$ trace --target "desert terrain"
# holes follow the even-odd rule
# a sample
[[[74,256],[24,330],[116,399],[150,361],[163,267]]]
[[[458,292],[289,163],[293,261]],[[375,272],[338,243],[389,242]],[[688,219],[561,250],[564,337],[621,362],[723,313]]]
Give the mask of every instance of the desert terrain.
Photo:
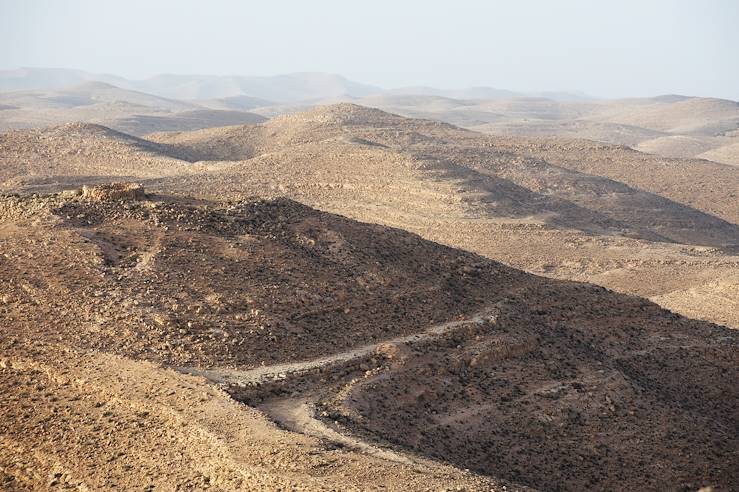
[[[319,209],[415,232],[430,240],[472,251],[527,271],[557,278],[593,282],[621,292],[644,296],[686,315],[738,327],[735,294],[738,287],[739,169],[714,162],[655,157],[626,148],[580,140],[557,140],[489,136],[429,120],[410,119],[344,102],[271,119],[268,123],[153,134],[140,139],[93,124],[70,124],[46,129],[12,130],[0,136],[1,187],[8,191],[43,192],[114,180],[137,180],[150,190],[210,199],[286,196]]]
[[[421,96],[398,94],[383,94],[361,98],[357,102],[408,116],[437,119],[482,132],[498,135],[530,137],[557,137],[571,139],[584,139],[627,146],[646,153],[667,157],[704,159],[732,165],[739,165],[737,150],[737,131],[739,123],[739,102],[721,99],[679,96],[664,96],[618,100],[556,99],[549,97],[528,97],[516,94],[493,99],[459,99],[436,95]]]
[[[448,92],[422,88],[384,90],[323,74],[296,74],[273,79],[167,76],[140,81],[75,72],[28,72],[0,73],[0,296],[1,350],[0,488],[10,490],[636,490],[732,490],[739,486],[738,374],[739,282],[739,167],[734,155],[739,106],[732,101],[670,96],[648,99],[597,101],[570,94],[519,94],[480,88]]]
[[[303,111],[313,106],[346,102],[377,108],[407,117],[438,120],[484,133],[506,136],[584,139],[630,147],[645,153],[666,157],[707,160],[739,166],[739,102],[731,100],[680,95],[604,100],[578,93],[558,92],[529,93],[485,87],[473,87],[453,90],[428,87],[407,87],[386,89],[353,81],[337,75],[318,73],[298,73],[267,77],[161,75],[142,80],[131,80],[117,76],[62,69],[25,68],[0,72],[0,129],[26,128],[81,121],[102,124],[111,128],[139,136],[158,131],[178,131],[246,123],[257,123],[278,115]]]

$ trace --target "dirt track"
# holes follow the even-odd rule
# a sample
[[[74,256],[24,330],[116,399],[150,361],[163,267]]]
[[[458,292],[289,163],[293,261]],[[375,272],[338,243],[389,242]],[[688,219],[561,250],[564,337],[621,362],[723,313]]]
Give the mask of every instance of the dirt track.
[[[194,375],[202,376],[215,383],[233,385],[247,385],[263,383],[267,381],[284,380],[291,376],[336,364],[344,363],[367,356],[377,351],[380,346],[386,344],[391,344],[395,345],[426,341],[447,333],[461,326],[469,324],[477,324],[495,319],[489,314],[479,314],[466,320],[450,321],[434,325],[422,332],[415,334],[396,337],[391,339],[366,345],[331,355],[318,358],[312,360],[265,366],[242,370],[223,368],[217,368],[202,370],[191,367],[176,368],[182,372]]]
[[[14,356],[5,351],[0,366],[0,387],[4,400],[14,404],[2,408],[2,422],[17,424],[10,430],[0,425],[2,440],[0,451],[0,490],[56,490],[57,486],[78,490],[124,489],[181,490],[363,490],[407,488],[423,491],[433,483],[436,490],[455,483],[469,490],[496,490],[493,480],[481,478],[432,461],[388,460],[389,455],[356,452],[351,448],[327,447],[311,433],[305,436],[277,428],[258,411],[237,403],[203,378],[184,375],[158,365],[100,353],[83,354],[58,346],[27,350],[25,356]],[[45,402],[32,410],[23,401]],[[19,401],[16,391],[25,391],[27,396]],[[52,391],[54,399],[43,396]]]
[[[487,322],[494,322],[495,316],[489,310],[465,320],[453,321],[436,324],[417,334],[401,336],[308,361],[271,365],[242,370],[221,368],[217,369],[200,370],[196,368],[176,368],[182,372],[203,377],[219,385],[251,386],[273,381],[284,381],[307,372],[364,358],[379,351],[383,347],[425,342],[449,333],[462,326]],[[416,464],[428,461],[417,456],[378,447],[355,436],[340,433],[316,417],[315,404],[317,400],[316,394],[309,389],[304,395],[285,398],[272,398],[259,405],[259,409],[276,422],[291,431],[310,436],[327,440],[338,445],[381,459],[406,464]]]

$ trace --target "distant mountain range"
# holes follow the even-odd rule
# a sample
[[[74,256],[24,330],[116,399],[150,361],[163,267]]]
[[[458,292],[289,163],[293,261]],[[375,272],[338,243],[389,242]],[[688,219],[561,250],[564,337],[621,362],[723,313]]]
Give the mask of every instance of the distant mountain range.
[[[109,74],[97,74],[79,70],[59,68],[21,68],[9,70],[0,70],[0,92],[23,90],[53,90],[90,82],[103,82],[125,89],[139,91],[166,98],[185,100],[204,100],[243,97],[255,98],[276,103],[286,103],[324,101],[329,99],[356,98],[382,94],[395,95],[421,95],[445,97],[459,99],[506,99],[514,97],[541,97],[561,101],[574,101],[594,99],[581,93],[557,92],[526,93],[487,87],[473,87],[449,90],[430,87],[406,87],[387,90],[379,87],[353,81],[337,74],[306,72],[267,76],[239,76],[183,75],[164,74],[141,80],[132,80]]]
[[[303,111],[315,106],[343,102],[350,102],[408,117],[437,120],[483,133],[523,137],[579,138],[628,146],[638,150],[667,157],[700,158],[739,166],[739,103],[729,100],[678,95],[622,99],[595,99],[583,94],[564,92],[525,93],[487,87],[473,87],[451,90],[420,86],[386,89],[353,81],[339,75],[322,73],[295,73],[264,77],[197,75],[160,75],[143,80],[131,80],[115,75],[90,73],[78,70],[45,68],[22,68],[0,72],[0,132],[16,128],[46,127],[72,122],[83,122],[99,124],[127,133],[140,136],[155,132],[193,130],[231,125],[258,123],[275,116]]]

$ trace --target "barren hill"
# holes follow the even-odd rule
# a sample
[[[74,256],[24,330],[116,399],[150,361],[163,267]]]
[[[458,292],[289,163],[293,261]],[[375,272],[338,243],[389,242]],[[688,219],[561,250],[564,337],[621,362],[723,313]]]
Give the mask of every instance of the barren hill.
[[[103,125],[129,134],[140,135],[157,131],[178,131],[228,125],[263,122],[264,117],[241,110],[221,110],[207,109],[194,103],[178,101],[136,91],[123,89],[103,82],[87,82],[82,84],[59,89],[43,91],[27,91],[0,93],[0,102],[7,108],[0,113],[0,129],[7,129],[52,126],[72,122],[83,122]]]
[[[268,76],[212,76],[190,75],[162,75],[131,83],[138,89],[165,97],[187,100],[196,100],[226,98],[237,96],[246,96],[273,101],[290,102],[312,100],[322,100],[342,96],[353,96],[360,97],[380,90],[372,86],[352,81],[335,74],[305,72]]]
[[[41,138],[44,132],[12,133],[4,136],[5,190],[18,191],[50,190],[106,180],[108,175],[133,175],[153,189],[212,198],[285,195],[314,206],[358,219],[412,230],[431,240],[470,250],[526,270],[555,277],[595,282],[617,290],[653,298],[681,312],[737,326],[736,310],[726,307],[726,295],[737,283],[737,219],[732,197],[738,178],[735,168],[702,161],[664,160],[619,147],[577,141],[568,146],[521,139],[490,137],[437,122],[410,119],[346,103],[280,117],[261,124],[152,135],[149,140],[106,139],[67,135],[64,145],[50,145],[60,137]],[[608,160],[632,162],[621,174],[610,174]],[[691,192],[690,180],[705,184],[699,193]],[[56,167],[49,171],[47,155]]]
[[[739,142],[735,142],[711,149],[698,155],[698,157],[718,162],[739,166]]]
[[[478,309],[488,288],[517,281],[521,274],[471,254],[440,247],[403,232],[323,214],[288,200],[201,204],[169,199],[96,201],[67,193],[62,196],[0,197],[0,246],[2,250],[0,298],[0,392],[5,403],[0,409],[0,484],[18,490],[45,490],[60,486],[95,489],[168,488],[239,490],[298,488],[302,490],[365,489],[368,482],[387,488],[437,488],[458,484],[472,490],[500,490],[497,479],[472,474],[419,455],[390,460],[335,446],[323,438],[283,431],[255,410],[239,404],[204,379],[175,373],[176,366],[248,368],[328,354],[367,341],[418,331],[431,323]],[[486,276],[466,276],[467,268]]]
[[[234,96],[212,99],[208,99],[196,101],[200,106],[212,109],[221,110],[233,110],[248,111],[257,108],[276,104],[272,101],[244,95],[237,95],[239,96]]]
[[[649,140],[643,140],[636,145],[634,149],[647,153],[661,155],[667,157],[693,157],[717,147],[721,144],[716,142],[717,138],[698,137],[682,135],[670,135],[666,136],[662,136]]]
[[[193,134],[159,135],[151,137],[204,160],[250,160],[248,173],[259,174],[262,164],[280,154],[282,165],[291,160],[294,166],[309,165],[312,173],[339,172],[342,166],[355,167],[362,157],[341,162],[337,155],[343,152],[378,156],[392,154],[394,159],[407,160],[405,165],[383,164],[385,176],[361,179],[386,180],[394,172],[419,181],[419,187],[427,187],[428,178],[435,178],[435,185],[462,187],[448,193],[458,195],[464,205],[494,217],[538,217],[545,223],[592,232],[610,232],[644,238],[701,244],[732,245],[738,243],[739,231],[735,225],[662,198],[608,179],[584,174],[508,151],[493,140],[451,126],[423,120],[411,120],[354,105],[336,105],[303,113],[275,118],[262,127],[228,128],[201,131]],[[309,185],[317,180],[308,180],[300,173],[291,175],[275,176],[285,186]],[[310,162],[302,162],[308,147],[320,144],[327,150]],[[371,168],[355,171],[353,177],[346,168],[345,179],[356,180],[362,171],[374,172]],[[230,165],[220,173],[239,172],[239,165]],[[693,234],[697,229],[701,237]]]
[[[736,129],[739,122],[739,102],[721,99],[691,97],[667,100],[658,98],[620,102],[616,101],[606,104],[606,109],[593,119],[601,119],[665,132],[700,135],[714,135],[723,131]]]
[[[156,487],[177,482],[223,489],[286,486],[364,488],[367,477],[389,488],[423,489],[432,484],[487,490],[520,484],[574,490],[584,487],[656,489],[666,481],[689,489],[707,485],[730,488],[738,483],[731,429],[736,426],[736,338],[729,329],[678,317],[645,300],[609,292],[599,287],[532,276],[470,253],[441,246],[396,229],[354,222],[283,199],[214,202],[157,196],[99,201],[67,193],[34,197],[4,196],[0,202],[2,270],[3,355],[0,386],[7,399],[21,403],[2,407],[3,474],[32,489],[49,481],[87,487],[123,488],[146,481]],[[218,382],[237,399],[257,406],[291,432],[281,430],[247,408],[240,410],[204,381]],[[32,458],[14,457],[13,446],[36,450]],[[21,402],[30,394],[37,401],[31,414]],[[152,460],[151,445],[170,450]],[[338,448],[321,444],[316,438],[344,443]],[[207,378],[176,375],[171,368]],[[85,444],[69,449],[71,439]]]
[[[736,141],[733,133],[739,125],[739,102],[719,99],[678,96],[616,100],[565,100],[543,97],[523,97],[516,95],[500,98],[478,99],[444,99],[428,94],[415,95],[386,93],[361,99],[361,103],[413,117],[433,118],[487,133],[507,136],[583,138],[603,142],[626,145],[667,157],[687,158],[701,156],[729,164],[737,164],[735,153],[726,151],[709,154],[710,150],[730,146]]]
[[[30,109],[48,109],[84,107],[102,103],[114,104],[124,102],[133,106],[148,107],[171,111],[182,111],[194,109],[194,105],[188,103],[160,97],[137,91],[127,90],[102,82],[86,82],[81,84],[53,90],[45,90],[9,92],[0,94],[0,100],[9,104]]]
[[[206,193],[213,188],[219,196],[237,196],[245,191],[286,195],[337,213],[412,230],[432,240],[468,249],[531,271],[564,278],[593,281],[621,291],[670,300],[669,307],[738,327],[737,311],[726,305],[726,296],[737,284],[737,256],[730,248],[737,243],[734,191],[739,185],[739,175],[734,168],[703,161],[666,160],[617,147],[588,142],[562,143],[486,137],[436,122],[411,120],[356,106],[342,105],[274,119],[263,126],[226,128],[152,137],[199,159],[213,160],[211,171],[184,179],[174,178],[155,185],[185,193]],[[709,244],[721,237],[729,249],[695,248],[695,243]],[[630,166],[609,174],[623,158]],[[706,294],[700,297],[687,293],[695,287]],[[704,184],[701,188],[691,188],[691,182]],[[668,237],[679,244],[664,243]]]
[[[720,217],[735,224],[739,222],[739,207],[735,206],[739,195],[739,172],[736,167],[697,159],[675,159],[655,157],[620,146],[596,143],[583,140],[559,139],[514,139],[496,138],[494,144],[515,152],[541,159],[566,168],[594,175],[607,177],[627,184],[634,187],[655,193],[681,203]]]
[[[50,90],[77,85],[93,81],[104,82],[119,86],[126,81],[123,78],[107,74],[94,74],[80,70],[57,68],[29,67],[23,67],[18,69],[0,70],[0,91]]]
[[[159,360],[176,366],[193,365],[213,366],[230,365],[249,366],[303,359],[407,333],[441,320],[453,318],[482,309],[487,291],[520,282],[521,273],[477,256],[431,243],[405,232],[331,216],[286,199],[215,204],[163,199],[144,201],[112,199],[97,200],[68,194],[40,199],[8,197],[3,198],[3,222],[28,221],[27,211],[43,220],[47,213],[55,231],[68,238],[73,254],[68,261],[80,260],[61,302],[46,306],[83,316],[89,301],[115,318],[117,309],[131,307],[139,316],[119,318],[131,326],[109,325],[119,333],[85,333],[75,341],[69,333],[66,343]],[[17,289],[8,294],[23,306],[44,291],[24,292],[23,283],[42,286],[33,276],[67,275],[37,266],[30,271],[20,267],[3,273]],[[107,293],[99,302],[90,300],[98,290]],[[48,255],[67,255],[48,244]],[[70,299],[80,303],[76,308],[69,305]],[[218,286],[211,283],[218,276]]]
[[[173,112],[194,110],[196,106],[135,91],[126,90],[100,82],[87,82],[83,84],[52,90],[43,90],[0,93],[0,102],[13,107],[0,113],[0,130],[41,127],[80,121],[91,123],[105,123],[109,124],[117,118],[130,116],[136,114],[152,114],[167,115]]]
[[[734,147],[739,120],[739,103],[730,100],[673,95],[613,100],[600,100],[576,94],[551,92],[525,93],[482,87],[448,90],[425,87],[409,87],[387,90],[352,81],[338,75],[321,73],[297,73],[263,77],[189,75],[163,74],[143,80],[130,80],[109,75],[54,69],[22,69],[14,71],[0,71],[0,90],[15,91],[0,95],[0,129],[46,126],[75,121],[97,123],[137,135],[157,131],[177,131],[253,122],[255,117],[206,113],[204,109],[251,112],[267,117],[306,110],[315,105],[349,101],[416,118],[430,118],[487,133],[504,136],[581,138],[629,146],[665,157],[704,158],[732,165],[739,163]],[[178,114],[185,111],[201,111],[197,114]]]
[[[241,111],[199,109],[164,115],[136,115],[118,118],[109,122],[110,127],[123,132],[139,136],[157,132],[189,131],[198,129],[233,125],[254,124],[264,122],[266,118],[257,114]]]
[[[44,91],[55,90],[90,82],[100,82],[114,85],[123,89],[144,92],[166,98],[189,100],[213,99],[244,96],[284,102],[302,100],[321,100],[344,95],[358,97],[382,91],[375,87],[349,80],[337,74],[304,72],[284,74],[272,76],[224,76],[163,74],[141,80],[131,80],[111,75],[90,73],[79,70],[29,67],[15,70],[0,70],[0,91],[40,90]]]
[[[124,134],[99,125],[76,123],[72,123],[61,126],[34,130],[16,130],[0,134],[0,190],[32,189],[37,186],[62,187],[81,182],[108,180],[113,176],[144,177],[164,176],[185,171],[187,163],[166,155],[167,150],[164,146]]]

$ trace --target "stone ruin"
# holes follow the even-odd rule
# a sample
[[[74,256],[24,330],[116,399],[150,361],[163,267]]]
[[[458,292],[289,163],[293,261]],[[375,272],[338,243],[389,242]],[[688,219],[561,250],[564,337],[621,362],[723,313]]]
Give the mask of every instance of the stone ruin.
[[[134,183],[120,182],[122,183],[114,183],[90,186],[84,185],[82,188],[82,197],[90,200],[99,201],[139,200],[145,199],[144,187],[140,184]]]

